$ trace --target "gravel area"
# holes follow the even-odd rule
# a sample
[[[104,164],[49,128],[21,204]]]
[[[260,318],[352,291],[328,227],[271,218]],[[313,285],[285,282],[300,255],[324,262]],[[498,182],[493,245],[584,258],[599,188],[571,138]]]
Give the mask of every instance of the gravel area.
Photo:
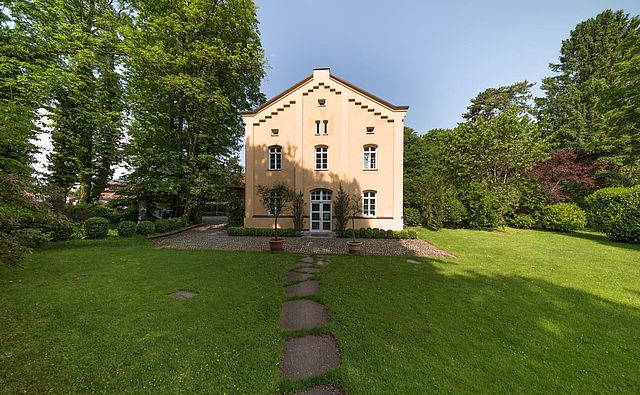
[[[152,239],[152,242],[161,247],[181,249],[239,250],[269,251],[268,237],[242,236],[228,236],[222,225],[207,224],[202,226],[190,229],[186,231],[168,236]],[[451,256],[452,255],[431,245],[420,239],[408,239],[404,240],[388,239],[357,239],[363,242],[363,254],[368,255],[402,256],[441,257]],[[347,254],[346,240],[341,238],[325,237],[291,237],[284,240],[285,251],[306,254]]]

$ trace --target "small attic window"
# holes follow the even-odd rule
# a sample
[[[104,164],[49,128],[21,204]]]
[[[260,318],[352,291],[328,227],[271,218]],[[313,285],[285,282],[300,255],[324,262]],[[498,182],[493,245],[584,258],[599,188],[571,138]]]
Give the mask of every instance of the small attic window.
[[[278,136],[279,134],[279,129],[271,129],[271,136]]]
[[[325,106],[326,102],[326,99],[318,99],[318,105],[321,106]]]
[[[372,126],[368,126],[370,127],[366,127],[366,133],[369,134],[373,134],[374,132],[374,127]]]

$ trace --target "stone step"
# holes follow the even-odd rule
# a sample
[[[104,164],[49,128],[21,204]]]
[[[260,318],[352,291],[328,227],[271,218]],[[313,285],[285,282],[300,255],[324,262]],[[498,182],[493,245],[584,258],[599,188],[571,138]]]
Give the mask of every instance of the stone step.
[[[300,337],[290,338],[285,341],[284,350],[281,368],[283,377],[287,379],[301,379],[316,376],[326,372],[330,369],[338,367],[341,362],[336,342],[332,335],[309,335]]]
[[[328,322],[328,313],[326,307],[320,303],[309,300],[296,300],[283,303],[281,309],[281,327],[285,329],[295,330],[302,329],[308,329],[318,327],[324,325]]]
[[[320,283],[316,280],[309,280],[285,287],[284,291],[287,296],[296,296],[303,297],[317,294],[320,289]]]

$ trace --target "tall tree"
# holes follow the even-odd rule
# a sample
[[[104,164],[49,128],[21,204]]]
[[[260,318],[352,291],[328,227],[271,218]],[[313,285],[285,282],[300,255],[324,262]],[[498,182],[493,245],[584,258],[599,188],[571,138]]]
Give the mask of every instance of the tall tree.
[[[613,83],[612,73],[616,62],[621,57],[623,50],[622,44],[628,35],[636,30],[639,22],[638,17],[631,17],[621,11],[614,12],[608,9],[595,17],[579,23],[571,33],[569,39],[562,41],[560,63],[550,65],[551,70],[559,74],[544,79],[541,87],[547,96],[536,100],[539,108],[538,114],[543,134],[548,137],[554,149],[570,148],[591,153],[601,154],[607,149],[600,144],[606,136],[606,129],[603,124],[604,114],[601,104],[601,96]]]
[[[52,134],[53,150],[49,157],[51,174],[50,181],[66,191],[78,182],[80,200],[86,203],[97,200],[113,173],[112,167],[119,161],[119,145],[122,138],[123,87],[118,69],[122,64],[121,55],[122,51],[120,33],[127,19],[125,12],[127,5],[121,1],[99,0],[82,0],[67,2],[49,0],[43,8],[50,17],[46,19],[51,25],[44,25],[45,32],[55,24],[58,33],[53,36],[58,45],[57,63],[59,74],[53,96],[53,102],[49,109],[54,128]]]
[[[253,107],[265,100],[259,89],[263,75],[264,57],[259,36],[255,4],[249,0],[212,1],[208,0],[141,0],[136,3],[137,12],[135,24],[128,34],[130,57],[128,72],[132,102],[133,123],[131,128],[132,142],[130,149],[131,161],[134,171],[130,178],[139,188],[138,193],[146,198],[168,200],[172,205],[176,216],[189,216],[191,209],[198,211],[204,206],[207,196],[201,183],[224,182],[220,179],[203,176],[212,169],[228,163],[233,157],[243,130],[239,112]]]
[[[467,108],[467,112],[462,115],[465,120],[477,120],[482,119],[486,121],[500,114],[506,110],[515,107],[522,113],[527,113],[532,109],[531,102],[532,98],[531,89],[534,84],[525,80],[511,85],[494,88],[489,88],[478,94],[475,98],[471,99],[471,104]]]

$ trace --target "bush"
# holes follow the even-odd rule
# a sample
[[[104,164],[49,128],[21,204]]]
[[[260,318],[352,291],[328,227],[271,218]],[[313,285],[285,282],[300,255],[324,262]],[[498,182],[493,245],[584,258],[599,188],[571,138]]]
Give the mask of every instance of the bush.
[[[182,227],[184,222],[184,217],[180,217],[176,218],[159,219],[155,221],[155,233],[164,233],[173,231],[178,229]]]
[[[386,238],[389,239],[393,239],[394,237],[394,231],[392,230],[387,230],[386,233]]]
[[[228,205],[227,210],[227,222],[228,226],[233,227],[243,227],[244,223],[245,208],[243,203],[239,200],[233,202]]]
[[[354,238],[354,233],[355,233],[353,229],[349,228],[347,229],[345,229],[344,236],[346,238]]]
[[[418,226],[422,225],[422,216],[420,212],[417,208],[410,207],[406,207],[405,209],[404,207],[404,225],[407,226]]]
[[[624,242],[640,243],[640,185],[628,188],[622,187],[605,188],[598,190],[586,198],[587,212],[588,222],[590,226],[597,230],[605,232],[611,239]]]
[[[172,222],[173,226],[173,229],[171,230],[179,229],[187,226],[187,219],[184,217],[173,217],[175,218],[170,218],[169,221]]]
[[[101,217],[105,218],[110,222],[115,222],[117,215],[114,209],[104,204],[90,203],[79,203],[75,205],[67,205],[64,211],[67,217],[74,222],[83,222],[92,217]]]
[[[458,199],[453,191],[451,191],[444,194],[442,206],[442,223],[445,228],[459,228],[467,216],[467,210],[463,203]]]
[[[583,210],[578,207],[575,203],[558,203],[547,206],[543,211],[542,220],[542,225],[545,229],[568,232],[583,228],[586,226],[586,216]]]
[[[72,238],[74,231],[72,223],[68,219],[62,215],[52,215],[51,219],[43,225],[43,232],[49,233],[50,240],[55,242],[62,241],[70,240]]]
[[[118,224],[118,236],[121,237],[130,237],[134,235],[136,231],[136,224],[132,221],[123,221]]]
[[[229,236],[254,236],[269,237],[273,236],[273,229],[269,228],[254,228],[234,227],[230,227],[226,230]],[[278,228],[278,237],[294,237],[298,235],[295,229],[289,228]]]
[[[91,217],[84,222],[84,233],[86,238],[93,239],[101,239],[106,238],[109,230],[109,222],[106,218],[100,217]]]
[[[406,229],[400,231],[386,230],[375,228],[374,229],[368,228],[362,228],[354,230],[350,229],[345,230],[345,237],[349,238],[353,238],[354,232],[356,238],[370,238],[374,239],[378,238],[387,239],[413,239],[417,238],[417,232],[414,230],[410,230]]]
[[[136,225],[136,231],[138,234],[145,235],[149,235],[155,232],[155,225],[153,222],[149,221],[142,221]]]
[[[508,221],[509,225],[515,228],[526,229],[532,229],[536,227],[536,221],[531,215],[525,214],[516,214],[513,218]]]

